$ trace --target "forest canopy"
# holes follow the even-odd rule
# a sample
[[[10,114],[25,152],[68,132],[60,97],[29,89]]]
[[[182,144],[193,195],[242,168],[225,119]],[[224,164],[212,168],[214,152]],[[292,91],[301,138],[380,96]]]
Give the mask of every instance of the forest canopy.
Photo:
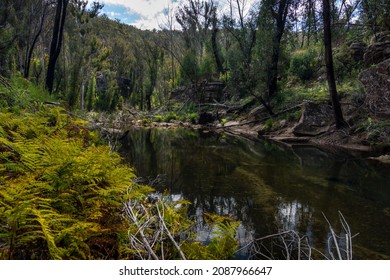
[[[321,76],[324,63],[323,52],[323,2],[329,2],[332,38],[335,61],[334,70],[339,83],[355,77],[362,67],[362,62],[354,59],[347,51],[351,44],[361,43],[367,45],[373,36],[390,29],[389,3],[385,0],[318,1],[314,0],[270,0],[256,1],[250,6],[246,0],[229,1],[229,9],[218,9],[220,2],[211,0],[205,1],[193,0],[183,1],[177,9],[169,8],[159,30],[143,30],[109,19],[101,10],[104,5],[98,2],[72,0],[44,1],[40,0],[16,1],[2,1],[0,8],[0,75],[7,77],[18,74],[44,88],[71,107],[86,110],[113,111],[121,109],[125,105],[133,106],[141,110],[150,110],[168,104],[172,91],[181,86],[199,85],[203,81],[223,80],[228,87],[229,98],[243,99],[253,97],[273,114],[272,109],[281,98],[290,98],[281,94],[287,84],[311,81]]]

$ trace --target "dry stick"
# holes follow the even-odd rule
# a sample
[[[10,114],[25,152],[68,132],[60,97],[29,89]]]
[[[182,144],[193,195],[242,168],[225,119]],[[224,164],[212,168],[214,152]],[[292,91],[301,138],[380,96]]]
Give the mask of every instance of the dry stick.
[[[147,250],[154,260],[159,260],[158,256],[155,253],[150,246],[141,226],[138,224],[136,216],[132,208],[129,204],[129,202],[127,203],[125,208],[127,213],[128,213],[134,224],[138,229],[138,231],[140,234],[143,241],[144,246]]]
[[[298,236],[297,235],[298,241],[298,260],[302,259],[301,258],[301,238]]]
[[[340,219],[343,227],[346,232],[347,255],[347,259],[352,260],[353,251],[352,246],[352,236],[350,228],[346,220],[341,212],[342,211],[338,211],[339,213]]]
[[[335,247],[340,261],[342,258],[339,246],[337,240],[336,235],[329,221],[326,217],[324,213],[322,212],[323,215],[329,226],[329,228],[331,232],[332,237],[335,244]],[[332,255],[329,241],[331,240],[328,240],[328,248],[332,256],[333,256],[333,253]]]
[[[156,207],[158,214],[160,220],[169,238],[175,247],[178,251],[180,255],[183,260],[186,260],[186,258],[183,252],[180,248],[180,247],[176,242],[171,234],[164,221],[162,216],[161,215],[158,205],[156,205]],[[162,202],[161,201],[161,205],[164,209],[164,206]]]

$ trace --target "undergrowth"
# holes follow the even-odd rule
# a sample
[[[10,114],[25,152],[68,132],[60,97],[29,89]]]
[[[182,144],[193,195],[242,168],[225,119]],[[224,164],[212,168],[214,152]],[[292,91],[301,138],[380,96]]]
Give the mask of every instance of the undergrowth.
[[[121,157],[106,145],[102,145],[98,134],[88,129],[85,122],[72,117],[61,107],[50,107],[38,102],[19,104],[19,98],[11,95],[16,92],[28,93],[28,89],[15,88],[5,80],[1,89],[10,107],[2,107],[0,114],[0,259],[132,259],[139,258],[142,248],[131,247],[131,238],[139,234],[139,229],[126,214],[126,207],[129,201],[136,201],[137,209],[150,209],[137,216],[136,220],[142,228],[147,227],[142,222],[149,212],[155,215],[156,207],[150,207],[146,199],[154,190],[147,185],[134,185],[135,174],[133,169],[124,163]],[[213,222],[217,237],[208,245],[196,243],[193,223],[186,215],[186,203],[177,204],[165,203],[162,221],[170,235],[180,242],[181,250],[190,258],[231,258],[237,245],[235,234],[237,223],[224,220]],[[159,235],[162,239],[155,249],[161,251],[161,245],[165,250],[164,258],[178,258],[178,250],[171,246],[165,235]],[[147,228],[150,235],[159,229]]]

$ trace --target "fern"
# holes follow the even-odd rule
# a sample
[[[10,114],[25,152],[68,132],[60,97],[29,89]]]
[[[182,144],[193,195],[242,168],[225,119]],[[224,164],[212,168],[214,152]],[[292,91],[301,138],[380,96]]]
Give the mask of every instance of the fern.
[[[0,258],[19,258],[68,259],[87,259],[115,257],[124,251],[125,242],[117,239],[124,237],[128,224],[122,220],[119,212],[126,195],[126,191],[134,176],[133,170],[121,163],[121,158],[104,146],[90,145],[93,141],[87,129],[82,127],[83,122],[67,117],[59,108],[49,109],[42,107],[38,113],[32,114],[27,112],[23,114],[0,113],[0,206],[0,243]],[[103,256],[101,251],[113,254]]]

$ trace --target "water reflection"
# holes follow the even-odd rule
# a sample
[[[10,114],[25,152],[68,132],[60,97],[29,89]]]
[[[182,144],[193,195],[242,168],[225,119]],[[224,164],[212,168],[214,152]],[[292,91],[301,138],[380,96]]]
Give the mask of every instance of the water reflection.
[[[328,153],[312,147],[297,147],[293,149],[268,142],[257,143],[242,139],[181,129],[174,130],[132,130],[123,143],[122,154],[135,166],[138,175],[144,177],[166,174],[166,182],[159,190],[167,190],[178,198],[184,198],[192,202],[189,213],[196,220],[199,240],[207,242],[210,238],[210,229],[203,223],[202,212],[209,212],[231,216],[242,222],[238,232],[240,244],[245,244],[249,240],[284,230],[295,230],[309,237],[310,241],[320,249],[326,247],[328,228],[322,213],[337,227],[339,210],[344,214],[354,232],[360,234],[355,240],[357,258],[378,258],[384,255],[390,255],[390,220],[386,213],[390,206],[390,187],[388,183],[390,178],[387,169],[373,165],[350,155]]]

